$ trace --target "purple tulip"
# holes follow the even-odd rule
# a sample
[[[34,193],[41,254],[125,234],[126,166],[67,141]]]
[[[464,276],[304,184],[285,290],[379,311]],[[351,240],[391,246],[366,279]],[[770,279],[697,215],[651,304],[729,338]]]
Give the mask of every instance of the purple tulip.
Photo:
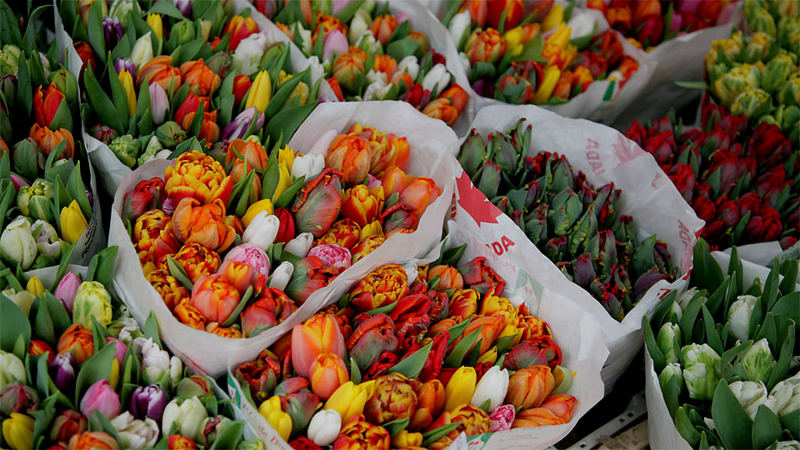
[[[115,418],[120,412],[120,399],[118,394],[111,387],[107,379],[101,379],[94,383],[84,394],[80,404],[81,413],[88,418],[96,411],[102,413],[106,418],[111,419]]]
[[[161,423],[163,412],[169,400],[165,391],[157,385],[150,385],[148,386],[140,386],[135,389],[132,395],[129,408],[131,413],[138,419],[142,420],[147,417]]]
[[[323,61],[328,61],[335,55],[347,51],[349,45],[347,39],[341,31],[337,30],[327,32],[324,36],[324,40]]]
[[[263,126],[264,120],[264,115],[258,113],[256,107],[251,107],[239,113],[233,121],[224,128],[222,135],[222,141],[229,141],[238,138],[244,138],[247,130],[255,119],[256,120],[255,129],[258,130]]]
[[[67,310],[71,314],[76,293],[78,288],[81,283],[79,276],[72,272],[68,272],[61,280],[55,289],[54,296],[62,302]]]
[[[154,82],[149,85],[149,92],[151,108],[151,113],[154,124],[159,125],[164,122],[169,105],[169,100],[165,91],[159,84]]]
[[[76,377],[75,370],[76,361],[72,354],[68,352],[65,353],[57,354],[54,359],[49,365],[50,374],[54,383],[59,390],[65,391],[73,385]]]
[[[113,65],[118,76],[123,70],[127,70],[132,76],[136,76],[136,71],[135,66],[131,58],[117,58]]]
[[[102,24],[108,48],[112,48],[122,37],[125,34],[120,21],[118,17],[109,17],[107,16],[102,18]]]
[[[184,17],[191,18],[192,6],[192,0],[173,0],[174,5],[180,12]]]

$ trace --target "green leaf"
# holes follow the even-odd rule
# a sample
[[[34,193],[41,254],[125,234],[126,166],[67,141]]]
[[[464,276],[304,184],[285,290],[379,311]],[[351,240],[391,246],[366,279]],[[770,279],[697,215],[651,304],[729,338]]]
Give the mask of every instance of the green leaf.
[[[163,348],[163,345],[160,339],[159,333],[159,329],[156,317],[154,312],[150,311],[147,318],[144,326],[142,330],[144,337],[151,338],[159,347]]]
[[[357,0],[350,3],[339,11],[335,16],[343,23],[349,23],[353,17],[360,8],[364,0]]]
[[[715,326],[715,322],[709,310],[704,304],[702,307],[703,321],[705,329],[706,340],[710,347],[719,354],[723,354],[724,350],[723,344],[720,336]]]
[[[161,1],[154,4],[147,12],[148,13],[164,15],[175,19],[179,21],[183,20],[185,18],[178,9],[174,5],[172,2],[165,2]]]
[[[12,352],[22,360],[28,352],[31,336],[31,327],[29,322],[23,311],[11,300],[0,292],[0,349],[8,352]]]
[[[783,428],[787,429],[795,438],[800,436],[800,408],[790,413],[784,415],[780,417],[780,421]]]
[[[780,298],[772,307],[770,310],[773,314],[786,317],[792,320],[796,323],[800,323],[800,292],[794,292]]]
[[[291,185],[287,188],[284,191],[274,203],[275,208],[284,208],[288,207],[294,198],[296,194],[303,186],[305,182],[305,176],[301,176],[293,181]]]
[[[59,264],[53,284],[50,288],[51,291],[54,291],[60,281],[66,274],[69,268],[69,262],[73,253],[75,249],[75,245],[64,242],[62,242],[62,251],[61,260]]]
[[[224,449],[231,449],[236,448],[239,443],[242,439],[243,433],[245,426],[245,422],[240,420],[235,420],[228,424],[216,438],[213,443],[209,448],[209,450]]]
[[[240,314],[246,305],[253,293],[253,287],[251,284],[245,292],[236,308],[233,311],[226,321],[221,324],[222,327],[228,327],[234,324],[239,318]]]
[[[87,220],[92,217],[92,208],[86,193],[87,191],[86,187],[82,181],[80,161],[78,161],[70,174],[66,184],[66,187],[71,196],[76,199],[80,207],[82,213]]]
[[[781,264],[781,273],[784,277],[779,286],[781,293],[788,294],[794,291],[798,279],[798,272],[800,269],[800,265],[796,260],[788,259]]]
[[[448,347],[460,336],[472,320],[472,317],[471,317],[451,327],[447,330],[450,336],[448,343]]]
[[[711,408],[711,416],[717,429],[718,433],[726,448],[749,448],[752,444],[752,432],[753,422],[731,391],[725,380],[720,380],[716,388],[713,398]]]
[[[669,411],[670,415],[674,417],[679,406],[679,399],[681,392],[681,379],[678,377],[670,377],[667,382],[666,386],[662,386],[662,392],[666,406]]]
[[[88,418],[90,431],[98,431],[105,432],[111,435],[118,442],[120,442],[120,438],[116,430],[107,417],[98,410],[96,409],[90,414]]]
[[[270,139],[274,141],[283,136],[287,141],[291,139],[297,129],[300,125],[316,107],[316,103],[283,109],[279,112],[271,119],[266,127],[266,132]]]
[[[646,315],[642,319],[642,324],[645,344],[647,349],[649,352],[654,365],[656,372],[659,373],[663,370],[666,365],[666,357],[658,345],[649,321]]]
[[[678,408],[675,413],[674,418],[675,426],[683,438],[693,447],[697,445],[701,438],[700,434],[697,430],[689,417],[688,406],[685,405]]]
[[[124,133],[128,115],[126,114],[121,115],[117,113],[115,105],[102,88],[91,70],[85,70],[83,76],[84,85],[87,99],[92,109],[98,118],[100,118],[102,123],[112,128],[120,134]]]
[[[724,275],[719,265],[710,254],[709,246],[705,240],[700,238],[693,250],[694,262],[694,267],[692,271],[691,278],[692,284],[696,285],[701,288],[704,288],[711,292],[715,291],[724,280]]]
[[[32,110],[33,90],[31,84],[31,80],[30,71],[27,60],[22,54],[18,60],[17,79],[17,100],[18,104],[23,106],[26,114],[29,116]]]
[[[386,54],[398,61],[409,55],[411,55],[415,53],[419,44],[418,42],[410,38],[405,38],[388,43],[386,47]]]
[[[450,367],[459,367],[462,361],[468,352],[476,343],[480,335],[480,333],[483,327],[481,326],[462,339],[453,349],[447,357],[446,357],[444,362]]]
[[[433,443],[451,432],[461,426],[461,422],[454,422],[449,424],[436,428],[427,432],[423,433],[423,438],[422,447],[427,448]]]
[[[432,348],[432,342],[430,342],[409,356],[400,361],[391,368],[388,373],[396,372],[404,375],[410,378],[416,378],[422,370]]]
[[[776,364],[770,372],[770,374],[766,384],[767,389],[770,390],[779,382],[785,378],[790,368],[794,351],[796,331],[795,322],[789,322],[787,325],[787,333],[786,337],[783,341]]]
[[[280,110],[295,88],[302,80],[300,75],[307,72],[310,73],[310,67],[298,74],[280,84],[269,102],[264,112],[265,118],[270,118],[280,111]]]
[[[49,343],[55,343],[57,339],[54,329],[54,325],[49,313],[47,305],[45,305],[41,299],[36,299],[33,305],[37,306],[33,326],[33,331],[37,337]],[[32,314],[34,310],[33,307],[30,312]]]
[[[90,269],[87,273],[87,281],[96,281],[106,286],[111,286],[111,280],[114,270],[116,257],[118,250],[118,246],[111,246],[104,249],[95,255],[90,262]]]
[[[388,431],[391,436],[394,436],[401,431],[407,427],[410,422],[410,417],[408,417],[403,419],[399,419],[382,424],[383,427]]]
[[[395,301],[391,303],[383,306],[366,312],[366,314],[373,316],[384,313],[388,314],[389,313],[394,310],[394,309],[397,305],[398,301]]]
[[[782,428],[779,420],[775,413],[763,404],[759,406],[753,423],[752,434],[752,444],[753,448],[766,448],[774,442],[780,440],[782,432]]]
[[[360,374],[360,369],[354,358],[350,357],[350,381],[353,381],[354,384],[360,384],[362,377],[361,372]]]
[[[96,382],[102,379],[109,379],[111,371],[111,367],[114,362],[116,347],[113,345],[106,345],[87,359],[81,367],[76,379],[75,386],[75,404],[79,403],[82,397],[83,392]]]
[[[88,33],[88,40],[91,47],[94,51],[96,56],[100,62],[106,62],[106,57],[105,38],[102,23],[102,14],[99,1],[91,4],[89,12],[87,25]]]
[[[167,265],[171,276],[175,278],[186,288],[191,291],[193,288],[193,284],[189,278],[183,267],[176,261],[172,255],[167,255]]]
[[[682,342],[687,342],[685,343],[693,342],[692,338],[692,334],[697,317],[704,303],[705,297],[698,294],[693,297],[684,311],[682,316],[679,322],[679,326],[681,330],[682,338]]]
[[[700,90],[708,90],[709,88],[708,84],[703,81],[675,81],[675,85],[682,88]]]
[[[738,289],[742,289],[743,285],[743,266],[741,260],[738,256],[738,251],[736,247],[732,247],[728,269],[728,274],[730,277],[735,279],[736,285]],[[734,297],[738,295],[738,290],[734,295]]]

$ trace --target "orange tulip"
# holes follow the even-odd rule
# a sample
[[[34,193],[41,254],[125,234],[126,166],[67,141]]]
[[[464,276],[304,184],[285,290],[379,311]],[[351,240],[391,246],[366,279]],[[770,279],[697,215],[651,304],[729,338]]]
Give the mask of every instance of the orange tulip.
[[[506,41],[495,28],[489,28],[485,30],[477,30],[473,32],[467,40],[465,49],[464,51],[472,64],[479,62],[483,62],[494,63],[502,57],[506,49]]]
[[[514,421],[512,424],[512,428],[537,427],[543,426],[560,425],[566,422],[547,409],[539,407],[540,408],[532,408],[523,410],[517,413]]]
[[[578,402],[577,398],[571,395],[560,394],[550,396],[544,401],[540,407],[548,410],[558,417],[565,423],[569,422],[574,409]]]
[[[161,210],[151,210],[138,217],[135,222],[132,239],[145,274],[156,269],[156,265],[162,260],[165,255],[174,254],[180,247],[180,243],[175,235],[172,220]]]
[[[64,94],[56,87],[55,83],[51,82],[44,91],[40,85],[35,92],[33,99],[33,106],[36,122],[41,126],[48,127],[53,121],[62,103],[67,103]]]
[[[332,353],[343,359],[346,349],[345,342],[334,317],[327,314],[316,314],[305,322],[294,326],[291,339],[292,363],[298,375],[309,378],[311,374],[311,367],[319,354]]]
[[[189,298],[190,294],[187,288],[180,284],[175,278],[171,276],[168,270],[164,269],[158,269],[147,274],[146,278],[159,294],[168,308],[172,311],[183,300]]]
[[[262,171],[266,166],[268,159],[266,149],[257,142],[249,140],[237,139],[232,140],[229,144],[226,151],[225,162],[229,164],[236,159],[243,159],[247,162],[249,167],[255,168]]]
[[[424,177],[418,177],[407,185],[400,193],[399,198],[399,202],[411,208],[412,212],[416,217],[421,216],[429,204],[433,202],[440,194],[441,190],[432,179]]]
[[[371,424],[363,419],[363,416],[355,416],[357,417],[343,426],[336,440],[333,445],[333,450],[361,450],[365,449],[376,450],[388,450],[390,447],[390,434],[385,428]]]
[[[224,263],[220,268],[218,273],[224,275],[227,281],[238,290],[240,294],[244,295],[248,288],[252,286],[255,292],[258,293],[265,287],[266,280],[263,274],[258,273],[254,267],[243,262],[230,260]]]
[[[558,81],[557,82],[552,94],[552,97],[566,100],[566,99],[570,98],[574,75],[570,70],[562,72]]]
[[[339,135],[331,142],[325,159],[327,168],[328,167],[343,171],[343,181],[350,184],[359,184],[365,179],[369,171],[370,165],[370,155],[369,144],[358,136]]]
[[[398,25],[397,18],[389,14],[385,14],[375,18],[370,26],[370,30],[376,40],[380,41],[383,46],[386,46],[391,36]]]
[[[459,322],[475,315],[477,311],[477,304],[480,297],[479,293],[472,289],[457,289],[452,295],[450,299],[449,306],[450,317]]]
[[[180,72],[183,82],[190,85],[197,94],[203,96],[208,96],[214,93],[221,84],[220,76],[211,70],[204,62],[203,57],[197,60],[184,62],[180,67]]]
[[[480,312],[483,315],[503,318],[505,323],[516,326],[519,322],[516,308],[513,305],[510,300],[504,297],[500,297],[493,294],[493,290],[490,290],[484,297],[481,307]]]
[[[233,228],[225,223],[225,205],[220,198],[204,205],[194,198],[184,198],[177,206],[173,215],[173,222],[176,236],[184,243],[198,243],[210,249],[224,251],[232,244],[235,238],[235,232]]]
[[[466,91],[462,87],[455,83],[452,86],[442,93],[440,94],[440,98],[444,98],[449,99],[449,104],[453,106],[458,112],[458,117],[462,113],[468,101],[469,97]]]
[[[106,432],[98,431],[89,431],[73,435],[69,442],[68,449],[71,450],[119,450],[120,448],[115,438]]]
[[[444,265],[438,265],[429,269],[427,273],[427,280],[430,284],[436,282],[436,286],[430,286],[434,289],[442,291],[454,289],[459,290],[463,288],[463,278],[456,268]]]
[[[554,378],[549,367],[542,365],[536,365],[519,370],[510,377],[509,384],[505,400],[505,402],[513,405],[519,409],[538,408],[554,388]]]
[[[525,340],[540,336],[552,336],[552,333],[548,324],[544,321],[534,316],[520,314],[518,317],[518,322],[517,326],[522,330],[521,340]]]
[[[182,154],[176,161],[174,166],[167,166],[165,173],[165,192],[176,206],[182,198],[189,197],[194,198],[203,203],[208,203],[219,198],[224,204],[229,200],[233,184],[231,178],[227,176],[224,167],[210,156],[198,151],[191,151]]]
[[[216,322],[206,324],[205,331],[212,334],[215,334],[222,337],[234,339],[239,339],[244,337],[244,336],[239,328],[233,326],[229,327],[222,327]]]
[[[341,215],[356,222],[360,227],[364,227],[375,220],[383,205],[383,191],[380,187],[371,191],[364,184],[359,184],[345,191],[343,198],[343,203],[341,211]],[[378,195],[373,195],[373,192]]]
[[[572,87],[580,86],[580,92],[584,92],[588,87],[594,80],[591,73],[590,69],[586,67],[581,65],[574,68],[573,70]]]
[[[351,46],[348,50],[338,55],[334,61],[333,70],[333,77],[341,87],[350,90],[354,89],[356,79],[359,74],[363,75],[365,72],[364,64],[368,57],[364,51],[357,47]]]
[[[398,372],[378,377],[375,381],[374,393],[366,402],[364,409],[364,414],[367,420],[372,423],[381,424],[402,419],[411,418],[417,406],[417,396],[407,377]]]
[[[215,322],[222,323],[226,321],[239,303],[240,299],[240,295],[237,289],[229,283],[223,274],[214,274],[201,276],[194,285],[190,301],[190,305],[194,306],[203,316],[209,322]]]
[[[491,422],[487,413],[475,405],[469,404],[463,404],[450,411],[450,418],[451,422],[461,422],[459,430],[464,432],[468,437],[489,432],[491,428]]]
[[[476,330],[480,329],[479,337],[476,343],[480,343],[479,353],[483,354],[492,346],[494,342],[501,334],[505,326],[504,321],[502,317],[498,317],[478,316],[468,324],[461,336],[455,341],[454,345]],[[470,352],[474,346],[469,349]]]
[[[460,113],[457,107],[453,105],[450,98],[444,97],[434,99],[423,108],[422,113],[432,118],[441,120],[449,125],[453,125],[458,120]]]
[[[412,416],[408,428],[411,430],[419,430],[423,429],[432,423],[435,417],[438,417],[444,407],[445,397],[445,388],[441,381],[434,379],[424,383],[415,382],[415,392],[417,396],[417,406]]]
[[[395,264],[387,264],[375,270],[359,281],[350,291],[350,296],[351,304],[358,310],[363,312],[387,305],[402,298],[408,293],[407,279],[407,274],[401,265]]]
[[[176,67],[172,66],[173,58],[169,56],[162,55],[154,58],[140,68],[136,78],[137,87],[142,85],[143,81],[147,87],[154,82],[158,83],[166,92],[173,92],[179,88],[182,80],[180,70]]]
[[[195,329],[204,330],[206,325],[205,318],[201,312],[191,304],[190,297],[186,297],[177,304],[174,309],[174,314],[182,323]]]
[[[46,126],[41,126],[37,123],[34,123],[31,128],[29,134],[31,138],[35,141],[42,152],[45,156],[49,155],[51,151],[57,147],[62,141],[66,141],[64,150],[59,159],[72,159],[74,156],[74,139],[72,133],[68,130],[64,128],[55,131],[51,130]]]
[[[175,260],[183,267],[192,282],[195,282],[200,276],[216,272],[222,262],[218,253],[198,243],[187,243],[174,256]],[[168,269],[165,259],[161,264],[162,268]]]
[[[250,163],[242,159],[236,159],[230,171],[230,176],[233,183],[237,183],[251,172],[257,170]],[[260,197],[262,190],[261,178],[257,173],[253,177],[250,188],[250,200],[251,204],[256,202]]]
[[[385,74],[387,80],[392,80],[393,77],[397,69],[397,61],[389,55],[383,54],[385,55],[376,55],[374,60],[373,69],[377,72],[381,72]]]
[[[78,365],[83,364],[84,361],[94,353],[94,342],[92,332],[80,325],[76,323],[67,328],[58,340],[56,349],[59,354],[70,352]]]
[[[328,399],[338,387],[350,380],[347,369],[342,358],[338,354],[332,353],[322,353],[317,355],[310,368],[310,378],[312,391],[322,400]]]
[[[462,4],[462,9],[468,11],[473,25],[479,28],[485,28],[488,18],[489,2],[486,0],[465,0]]]
[[[360,137],[369,143],[371,155],[370,173],[379,178],[383,177],[385,171],[392,166],[396,166],[405,171],[408,167],[410,150],[406,137],[400,138],[391,133],[386,133],[369,126],[364,126],[360,124],[356,123],[349,129],[347,134]]]
[[[385,237],[382,235],[374,235],[363,238],[362,240],[351,249],[352,261],[353,264],[376,249],[385,241]]]
[[[415,54],[426,54],[428,51],[430,46],[429,41],[427,35],[420,31],[412,30],[408,34],[405,38],[415,41],[417,44],[417,49],[415,50]]]
[[[316,26],[313,31],[312,36],[313,43],[317,41],[318,36],[327,34],[332,31],[339,31],[346,37],[348,33],[348,27],[344,24],[336,17],[332,15],[325,15],[318,11],[316,17]]]
[[[348,218],[344,218],[335,222],[327,232],[318,239],[314,241],[314,246],[325,244],[334,244],[350,249],[358,243],[360,237],[361,227],[354,221]]]
[[[216,122],[217,118],[217,111],[207,112],[209,111],[204,111],[200,131],[197,136],[198,139],[206,141],[206,146],[209,146],[220,139],[220,131],[219,126]],[[181,122],[178,122],[184,130],[188,130],[196,115],[196,110],[193,110],[186,113]]]
[[[223,31],[223,35],[230,33],[229,40],[229,51],[234,52],[242,40],[254,33],[258,32],[259,28],[252,17],[244,17],[240,15],[237,15],[230,18]]]
[[[389,168],[384,174],[382,178],[382,184],[384,191],[385,198],[391,197],[395,192],[399,195],[402,190],[414,180],[414,176],[406,174],[400,167],[395,166]]]

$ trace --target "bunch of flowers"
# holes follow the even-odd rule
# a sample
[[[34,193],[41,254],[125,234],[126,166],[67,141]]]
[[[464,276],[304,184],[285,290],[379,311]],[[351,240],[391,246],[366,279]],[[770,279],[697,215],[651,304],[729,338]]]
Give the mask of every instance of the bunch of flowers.
[[[458,159],[479,190],[522,229],[529,238],[569,279],[585,289],[602,304],[612,317],[621,320],[651,286],[662,279],[672,280],[676,275],[666,243],[657,240],[655,234],[641,241],[636,234],[633,218],[619,212],[620,190],[615,189],[613,182],[597,188],[587,181],[583,173],[574,171],[564,156],[547,152],[534,153],[530,149],[531,125],[524,126],[524,118],[505,133],[497,132],[484,137],[473,129],[462,145]]]
[[[753,31],[751,35],[745,36],[737,29],[729,39],[715,41],[705,58],[705,69],[710,92],[719,103],[728,107],[735,114],[744,114],[755,121],[776,124],[796,145],[800,144],[800,72],[797,67],[800,54],[800,10],[794,2],[746,0],[744,8],[748,28]]]
[[[561,365],[561,352],[547,323],[529,313],[524,303],[516,307],[504,296],[505,283],[481,256],[455,268],[447,261],[457,261],[464,247],[445,254],[445,260],[418,267],[416,279],[409,278],[403,267],[392,263],[377,269],[353,285],[348,295],[300,325],[255,360],[240,365],[234,373],[264,418],[292,447],[316,449],[333,444],[333,449],[358,448],[447,448],[463,431],[468,436],[523,427],[535,427],[567,423],[578,400],[567,393],[574,375]]]
[[[180,360],[162,349],[155,320],[151,318],[142,330],[107,290],[117,248],[111,247],[95,255],[84,281],[77,273],[64,271],[53,292],[46,290],[38,278],[31,277],[23,290],[19,280],[9,275],[4,278],[5,288],[0,296],[1,324],[5,336],[13,335],[12,339],[2,339],[0,353],[0,418],[2,422],[2,444],[4,448],[21,449],[60,448],[64,449],[177,448],[258,448],[258,443],[241,441],[245,422],[233,420],[228,402],[214,394],[211,380],[201,376],[187,376]]]
[[[251,337],[289,317],[313,292],[327,285],[333,278],[382,244],[391,234],[413,232],[426,208],[441,192],[432,179],[406,174],[410,150],[406,139],[355,123],[347,133],[337,136],[328,146],[327,154],[296,154],[291,148],[273,149],[271,157],[255,138],[231,141],[221,162],[197,150],[187,151],[166,169],[164,178],[144,180],[125,196],[122,216],[130,221],[129,229],[144,272],[173,314],[184,324],[226,337]]]
[[[777,125],[763,122],[751,129],[746,115],[732,115],[726,107],[712,104],[706,96],[701,107],[701,128],[684,130],[667,116],[644,127],[637,120],[625,134],[653,156],[700,218],[707,222],[700,235],[714,248],[725,248],[736,245],[779,240],[784,249],[792,245],[800,238],[800,189],[797,184],[800,173],[800,153],[782,133]]]
[[[93,213],[91,193],[86,190],[91,176],[81,141],[75,138],[73,117],[77,114],[77,84],[73,76],[63,68],[59,69],[43,54],[34,49],[24,50],[14,44],[5,44],[1,52],[5,63],[0,76],[0,225],[3,229],[0,235],[0,257],[5,263],[22,270],[41,268],[56,265],[63,259],[68,260],[72,257],[74,246],[83,236]]]
[[[289,45],[271,42],[246,12],[233,16],[222,2],[181,2],[176,6],[169,2],[155,3],[147,14],[135,0],[116,0],[107,12],[105,2],[80,2],[78,10],[74,8],[75,1],[63,1],[59,11],[66,26],[76,40],[75,48],[83,63],[81,74],[86,104],[85,125],[91,135],[106,144],[122,163],[132,168],[158,156],[167,158],[175,146],[189,137],[197,137],[209,147],[252,135],[289,136],[316,104],[319,85],[312,84],[309,70],[293,74]],[[100,28],[105,33],[84,33]]]
[[[598,10],[602,12],[612,28],[623,34],[631,42],[639,48],[650,50],[659,44],[682,34],[696,31],[717,25],[721,11],[733,0],[712,0],[697,2],[682,0],[677,2],[661,0],[589,0],[586,7]]]
[[[766,448],[800,438],[800,374],[792,360],[797,358],[796,336],[798,329],[797,260],[788,260],[781,264],[775,263],[763,284],[758,278],[750,287],[744,285],[742,264],[733,250],[727,275],[710,254],[708,244],[701,240],[695,248],[691,288],[682,293],[674,290],[660,303],[651,321],[643,320],[646,344],[663,394],[663,399],[679,433],[692,446],[724,446],[728,448]]]
[[[622,87],[638,68],[638,62],[626,53],[616,32],[610,29],[596,34],[592,24],[582,16],[571,21],[572,8],[565,9],[551,0],[528,2],[521,0],[497,1],[473,0],[461,2],[453,2],[444,21],[459,51],[473,89],[479,95],[514,104],[556,104],[563,103],[583,92],[596,80],[617,80]]]
[[[315,57],[322,62],[329,83],[339,100],[403,100],[429,116],[442,120],[450,125],[458,121],[469,97],[446,67],[446,58],[430,46],[427,35],[413,28],[403,12],[392,13],[389,2],[311,2],[306,0],[293,2],[256,1],[258,9],[272,19],[278,26],[306,55]]]

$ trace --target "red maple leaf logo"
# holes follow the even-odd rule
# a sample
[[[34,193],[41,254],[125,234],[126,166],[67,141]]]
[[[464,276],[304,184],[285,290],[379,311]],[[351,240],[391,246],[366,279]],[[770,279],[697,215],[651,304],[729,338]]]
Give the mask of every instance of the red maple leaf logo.
[[[615,154],[622,164],[634,159],[641,155],[642,151],[638,149],[634,142],[626,138],[621,134],[617,134],[617,143],[612,144]]]
[[[465,171],[462,171],[461,176],[457,178],[458,201],[457,202],[475,221],[479,227],[482,223],[497,224],[497,217],[503,213],[488,200],[484,194],[474,185]]]

